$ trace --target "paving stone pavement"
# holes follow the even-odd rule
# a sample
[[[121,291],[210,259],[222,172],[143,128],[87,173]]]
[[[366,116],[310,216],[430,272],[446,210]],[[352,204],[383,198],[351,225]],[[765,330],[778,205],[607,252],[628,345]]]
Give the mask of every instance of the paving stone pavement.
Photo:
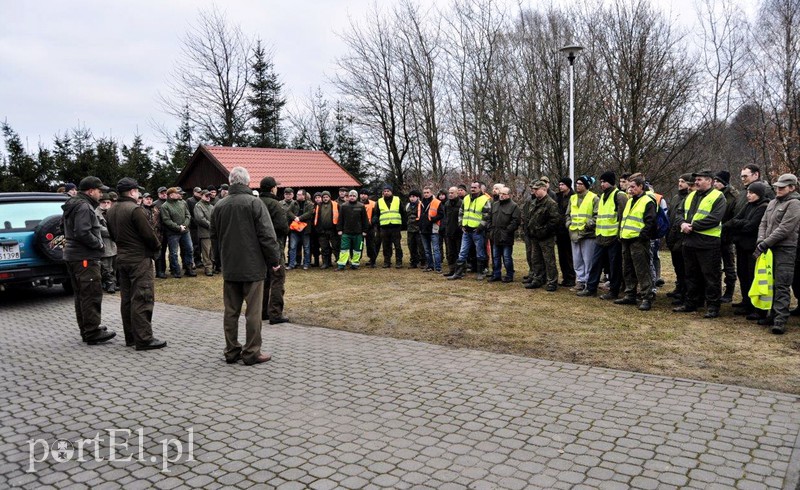
[[[273,361],[256,367],[224,363],[221,313],[157,304],[155,334],[170,343],[164,351],[137,352],[123,345],[116,297],[105,297],[104,320],[121,334],[108,345],[88,347],[79,342],[70,297],[44,295],[0,303],[0,487],[67,488],[358,488],[548,488],[698,488],[797,488],[800,399],[793,395],[624,372],[292,325],[264,326],[264,346],[273,353]],[[97,438],[84,446],[83,461],[79,461],[79,439]],[[163,444],[170,448],[164,472]],[[110,435],[116,436],[113,462]]]

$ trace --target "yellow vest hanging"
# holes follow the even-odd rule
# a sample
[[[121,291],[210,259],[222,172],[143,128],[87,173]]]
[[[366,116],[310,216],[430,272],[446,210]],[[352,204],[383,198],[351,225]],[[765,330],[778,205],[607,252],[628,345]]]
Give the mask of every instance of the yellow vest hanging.
[[[474,229],[479,227],[483,218],[482,211],[489,199],[488,195],[482,194],[473,200],[470,194],[465,196],[463,202],[462,226]]]
[[[644,226],[644,216],[647,203],[655,199],[651,196],[643,194],[632,207],[633,198],[628,199],[623,214],[620,230],[620,239],[630,239],[639,237]]]
[[[754,278],[748,294],[754,307],[763,310],[770,310],[773,302],[773,257],[771,249],[761,254],[756,261]]]
[[[379,223],[381,226],[390,225],[398,225],[402,224],[402,220],[400,212],[400,199],[394,196],[393,197],[390,206],[387,206],[384,198],[380,198],[378,201],[378,205],[380,212],[379,219]]]
[[[588,190],[579,207],[577,203],[578,195],[574,193],[570,198],[570,212],[571,222],[569,228],[570,231],[580,231],[584,229],[589,219],[592,217],[594,204],[594,198],[598,196],[592,192]]]
[[[619,235],[619,226],[618,215],[616,211],[616,196],[619,190],[616,190],[608,195],[605,200],[601,196],[596,223],[596,233],[598,236],[615,237]]]
[[[692,218],[692,223],[706,217],[710,214],[714,204],[718,198],[724,198],[723,194],[719,191],[713,188],[700,202],[695,213]],[[721,221],[714,227],[709,229],[695,232],[705,235],[720,238],[722,229]],[[685,212],[684,219],[688,221],[688,214],[695,195],[698,191],[692,191],[687,197],[684,203],[684,208]]]

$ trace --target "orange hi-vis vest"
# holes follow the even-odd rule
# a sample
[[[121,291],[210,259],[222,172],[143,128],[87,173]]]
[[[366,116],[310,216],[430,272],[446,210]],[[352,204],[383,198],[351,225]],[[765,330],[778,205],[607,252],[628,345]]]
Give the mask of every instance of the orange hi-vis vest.
[[[372,218],[373,210],[376,204],[376,202],[368,199],[367,203],[361,203],[365,205],[368,221],[371,225],[372,223]]]
[[[333,217],[333,225],[338,224],[339,209],[338,202],[331,200]],[[319,204],[315,210],[315,216],[314,223],[315,227],[318,223],[319,211]]]
[[[438,209],[441,203],[440,199],[433,198],[429,206],[428,213],[428,219],[431,220],[436,217],[438,213]],[[441,224],[441,220],[435,222],[436,226]]]

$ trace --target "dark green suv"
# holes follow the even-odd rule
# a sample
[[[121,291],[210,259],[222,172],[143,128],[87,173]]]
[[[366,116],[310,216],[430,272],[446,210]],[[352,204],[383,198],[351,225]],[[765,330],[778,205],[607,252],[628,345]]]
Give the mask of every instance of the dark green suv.
[[[19,193],[0,193],[0,291],[12,286],[51,286],[55,284],[62,284],[67,292],[71,292],[71,284],[62,258],[64,239],[62,228],[62,212],[61,205],[68,199],[67,195],[55,193],[23,192]]]

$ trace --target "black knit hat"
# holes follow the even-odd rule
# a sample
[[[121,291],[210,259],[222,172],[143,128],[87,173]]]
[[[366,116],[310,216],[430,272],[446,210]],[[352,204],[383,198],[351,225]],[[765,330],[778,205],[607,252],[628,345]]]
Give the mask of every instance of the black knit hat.
[[[586,175],[582,175],[576,179],[576,183],[581,181],[588,190],[594,183],[594,178],[591,177]]]
[[[600,175],[599,180],[607,183],[613,185],[611,186],[616,185],[616,174],[612,171],[606,171]]]
[[[418,190],[415,189],[410,191],[409,196],[415,196],[419,198],[421,197],[421,192]]]
[[[572,188],[573,184],[573,182],[571,178],[567,177],[564,177],[559,180],[559,183],[562,183],[566,185],[567,187]]]
[[[756,181],[747,186],[747,191],[756,194],[759,198],[763,198],[766,193],[767,187],[764,183],[760,181]]]
[[[720,182],[725,186],[728,186],[730,181],[730,172],[724,170],[715,174],[714,179]]]

